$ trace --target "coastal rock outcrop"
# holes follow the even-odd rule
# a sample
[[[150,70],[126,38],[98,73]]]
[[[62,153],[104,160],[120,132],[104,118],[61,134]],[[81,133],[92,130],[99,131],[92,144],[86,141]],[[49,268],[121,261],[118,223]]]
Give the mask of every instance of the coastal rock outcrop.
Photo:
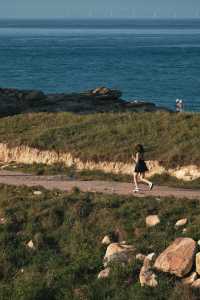
[[[16,89],[0,88],[0,117],[29,112],[52,112],[67,111],[77,113],[114,112],[132,111],[137,112],[146,112],[159,111],[165,108],[161,109],[152,103],[141,101],[126,101],[121,98],[122,94],[121,91],[104,87],[99,87],[89,91],[78,93],[45,94],[41,91],[33,90],[20,90]]]

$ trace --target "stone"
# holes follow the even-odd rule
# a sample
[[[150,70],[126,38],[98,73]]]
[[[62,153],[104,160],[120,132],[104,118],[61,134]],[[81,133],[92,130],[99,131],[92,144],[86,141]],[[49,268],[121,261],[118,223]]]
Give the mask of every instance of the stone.
[[[104,237],[101,243],[105,245],[107,245],[111,244],[111,242],[109,236],[108,235]]]
[[[142,261],[143,262],[145,260],[146,256],[140,253],[139,252],[136,256],[136,260]]]
[[[122,245],[126,245],[128,243],[125,241],[121,241],[120,244]]]
[[[175,274],[178,277],[183,277],[188,274],[191,270],[193,264],[195,252],[196,250],[196,243],[193,239],[189,238],[177,238],[174,242],[159,255],[155,262],[154,267],[159,270],[165,272],[167,272],[171,274]]]
[[[197,278],[197,273],[195,272],[194,271],[191,275],[185,278],[184,278],[181,280],[182,284],[187,285],[191,285]]]
[[[140,271],[139,279],[140,281],[141,286],[157,287],[158,285],[158,284],[155,273],[151,270],[151,266],[150,261],[148,258],[145,258],[143,266]]]
[[[195,259],[196,267],[196,271],[200,276],[200,253],[199,251],[196,255],[196,261]]]
[[[29,248],[34,250],[35,248],[34,244],[32,240],[30,240],[27,244],[27,245]]]
[[[183,218],[185,219],[181,219],[176,222],[175,227],[180,227],[186,225],[188,221],[187,218]]]
[[[147,258],[149,261],[153,261],[155,258],[156,254],[154,252],[152,253],[151,253],[147,255],[146,255],[139,253],[136,255],[136,259],[140,261],[145,262],[143,261]]]
[[[156,254],[154,252],[149,254],[148,253],[147,258],[151,261],[155,260]]]
[[[150,215],[146,217],[146,224],[148,227],[152,227],[155,226],[160,223],[160,219],[159,219],[158,215]]]
[[[107,266],[109,263],[114,261],[117,262],[127,263],[131,258],[131,256],[134,250],[134,247],[131,245],[126,245],[118,243],[111,243],[107,248],[105,256],[103,261],[104,267],[108,267]]]
[[[195,280],[192,284],[191,287],[196,289],[200,289],[200,279]]]
[[[33,194],[38,196],[42,194],[42,192],[40,191],[34,191]]]
[[[110,269],[108,266],[107,268],[101,271],[98,275],[98,279],[101,279],[108,278],[110,273]]]
[[[4,217],[0,217],[0,225],[2,225],[6,224],[6,219]]]
[[[160,202],[163,200],[160,198],[156,198],[157,201]]]

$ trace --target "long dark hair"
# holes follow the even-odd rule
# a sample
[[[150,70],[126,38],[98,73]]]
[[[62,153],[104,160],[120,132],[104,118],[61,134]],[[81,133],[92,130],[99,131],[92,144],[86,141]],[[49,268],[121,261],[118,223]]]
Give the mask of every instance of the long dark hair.
[[[139,144],[135,145],[135,153],[139,153],[138,152],[142,154],[144,154],[144,149],[143,145]]]

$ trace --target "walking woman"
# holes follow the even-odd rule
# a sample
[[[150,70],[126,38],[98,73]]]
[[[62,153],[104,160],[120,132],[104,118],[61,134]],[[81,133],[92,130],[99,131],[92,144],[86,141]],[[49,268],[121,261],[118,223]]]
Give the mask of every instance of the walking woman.
[[[134,188],[133,192],[139,192],[138,181],[140,181],[148,185],[150,190],[153,188],[153,183],[146,179],[145,178],[145,174],[148,170],[147,166],[144,159],[144,149],[142,145],[141,144],[137,144],[135,147],[135,156],[133,157],[135,162],[135,166],[133,178],[134,179],[135,189]]]

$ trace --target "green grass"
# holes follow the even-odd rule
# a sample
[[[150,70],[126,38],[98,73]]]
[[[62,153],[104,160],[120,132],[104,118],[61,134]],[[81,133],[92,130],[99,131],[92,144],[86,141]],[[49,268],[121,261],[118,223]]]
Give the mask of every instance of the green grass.
[[[21,115],[0,119],[0,142],[8,143],[9,145],[14,146],[23,144],[42,149],[71,152],[74,156],[83,160],[104,161],[102,160],[114,161],[131,162],[131,155],[135,144],[140,143],[144,144],[147,151],[146,156],[147,159],[158,160],[166,166],[174,167],[180,165],[194,164],[200,165],[199,155],[200,143],[200,114],[185,113],[181,114],[171,113],[128,113],[108,113],[88,115],[77,115],[69,113],[42,113]]]
[[[185,181],[178,179],[175,177],[171,176],[167,174],[163,174],[161,175],[154,175],[151,179],[155,184],[160,185],[168,186],[177,188],[194,189],[200,189],[200,178],[197,179],[192,181]]]
[[[84,180],[88,181],[95,180],[116,181],[121,182],[132,182],[132,176],[120,174],[106,173],[102,171],[98,170],[78,170],[72,167],[67,167],[62,164],[52,164],[54,165],[38,164],[35,163],[31,164],[17,164],[13,162],[14,163],[7,164],[6,166],[2,164],[3,169],[11,171],[16,171],[33,174],[36,175],[43,175],[41,176],[50,175],[55,175],[71,179],[78,180]]]
[[[111,299],[122,300],[128,299],[139,300],[187,300],[198,300],[200,296],[199,291],[192,291],[188,288],[182,286],[179,280],[165,274],[159,274],[159,287],[155,289],[147,288],[141,288],[137,276],[142,265],[134,260],[125,267],[118,265],[113,266],[110,278],[106,280],[97,280],[97,274],[102,268],[102,260],[105,253],[105,247],[100,244],[103,236],[119,229],[127,242],[134,245],[138,252],[146,254],[154,251],[158,254],[177,237],[184,236],[181,229],[175,230],[174,225],[178,218],[188,217],[187,236],[198,240],[200,235],[200,206],[198,200],[178,200],[171,198],[162,199],[126,197],[87,193],[82,193],[77,189],[68,194],[55,190],[51,192],[39,187],[35,188],[15,187],[0,185],[0,215],[6,219],[6,224],[0,226],[0,300],[66,300],[70,299],[105,300]],[[154,228],[145,228],[145,217],[152,213],[158,213],[162,222]],[[33,250],[26,248],[27,242],[32,239],[37,249]],[[42,194],[38,197],[32,192],[36,189],[42,190]],[[127,280],[131,277],[133,282],[131,285],[127,285]]]

